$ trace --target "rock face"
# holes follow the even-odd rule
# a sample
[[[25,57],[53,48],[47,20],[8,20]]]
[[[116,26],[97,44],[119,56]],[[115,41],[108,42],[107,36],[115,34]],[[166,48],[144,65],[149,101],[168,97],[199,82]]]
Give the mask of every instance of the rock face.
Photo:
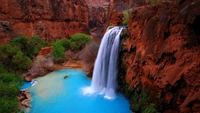
[[[107,18],[108,18],[107,21],[105,28],[105,30],[108,26],[113,25],[111,26],[122,25],[124,15],[123,13],[124,11],[128,11],[130,14],[132,9],[133,10],[138,7],[146,4],[150,3],[150,0],[112,0],[110,1],[109,10],[109,14]]]
[[[0,40],[1,40],[0,44],[7,42],[12,38],[21,35],[26,35],[29,37],[34,35],[38,35],[43,38],[47,41],[53,41],[53,40],[65,37],[69,37],[69,35],[71,35],[75,33],[89,33],[88,25],[89,15],[88,7],[84,0],[30,0],[1,0],[0,5]]]
[[[154,102],[161,105],[160,112],[164,112],[166,113],[171,112],[192,113],[196,113],[200,111],[200,51],[200,5],[200,0],[177,0],[175,1],[161,2],[151,5],[147,5],[137,8],[133,10],[130,22],[128,26],[129,36],[124,42],[124,46],[122,52],[121,61],[120,78],[125,78],[125,81],[129,84],[129,88],[130,92],[137,91],[146,90],[148,93],[150,102]],[[128,97],[129,98],[133,97],[133,94],[130,93]],[[122,83],[121,81],[118,82]]]
[[[42,49],[38,52],[38,56],[39,55],[46,57],[51,55],[53,50],[53,49],[52,45],[51,47],[47,47],[41,48]]]
[[[89,21],[88,19],[90,31],[92,37],[97,38],[102,38],[105,25],[106,24],[108,19],[109,11],[110,0],[85,0],[89,8]]]

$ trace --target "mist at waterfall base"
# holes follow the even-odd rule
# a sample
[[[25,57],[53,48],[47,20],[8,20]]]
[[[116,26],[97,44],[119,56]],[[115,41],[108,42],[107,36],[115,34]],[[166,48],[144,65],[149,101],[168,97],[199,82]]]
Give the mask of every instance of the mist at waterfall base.
[[[110,100],[103,97],[105,96],[97,94],[89,95],[84,95],[82,89],[83,87],[87,87],[91,85],[91,81],[87,76],[86,77],[84,72],[76,70],[59,70],[61,71],[54,72],[47,75],[43,77],[37,78],[38,83],[34,86],[28,89],[28,90],[31,94],[32,101],[28,104],[31,104],[31,109],[27,108],[25,109],[25,113],[131,113],[130,107],[129,103],[123,95],[119,93],[118,92],[115,98],[115,99]],[[65,79],[63,77],[67,75],[69,76]]]

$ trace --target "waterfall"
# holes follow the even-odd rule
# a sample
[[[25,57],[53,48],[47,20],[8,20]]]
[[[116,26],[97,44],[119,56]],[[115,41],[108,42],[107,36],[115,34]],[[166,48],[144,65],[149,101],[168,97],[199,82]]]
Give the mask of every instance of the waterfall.
[[[117,79],[116,81],[118,69],[118,63],[117,65],[119,50],[120,41],[120,37],[121,31],[126,27],[121,27],[118,26],[114,27],[109,27],[104,35],[102,40],[100,46],[97,57],[95,63],[93,74],[92,82],[90,88],[83,92],[86,94],[89,93],[95,93],[97,92],[101,94],[105,94],[104,98],[106,98],[111,99],[115,97],[116,90],[117,86]]]

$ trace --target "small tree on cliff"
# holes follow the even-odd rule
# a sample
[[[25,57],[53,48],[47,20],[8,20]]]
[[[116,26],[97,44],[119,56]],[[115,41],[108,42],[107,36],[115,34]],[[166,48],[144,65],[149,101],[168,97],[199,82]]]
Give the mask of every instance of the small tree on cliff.
[[[75,34],[71,36],[70,41],[70,45],[71,49],[79,49],[83,48],[86,44],[90,42],[91,40],[89,35],[83,34],[77,33],[79,34]]]
[[[16,65],[17,69],[25,70],[29,68],[30,68],[30,67],[32,63],[31,59],[25,55],[20,51],[18,51],[15,56],[14,55],[12,60],[13,64],[17,65],[17,67]]]
[[[61,42],[60,41],[56,41],[56,42],[51,45],[53,45],[53,49],[52,53],[53,57],[57,60],[61,60],[65,58],[65,50]]]

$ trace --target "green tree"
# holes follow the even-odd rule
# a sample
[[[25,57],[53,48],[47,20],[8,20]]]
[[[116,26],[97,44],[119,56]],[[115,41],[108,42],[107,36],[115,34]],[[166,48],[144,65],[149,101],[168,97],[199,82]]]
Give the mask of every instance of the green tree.
[[[18,102],[19,104],[17,97],[19,90],[20,80],[17,74],[6,72],[0,72],[0,107],[1,105],[0,109],[0,113],[12,113],[18,111]]]
[[[30,38],[29,45],[30,50],[29,55],[29,57],[33,58],[37,55],[41,48],[46,46],[47,44],[43,39],[38,36],[34,36]]]
[[[30,68],[32,62],[30,58],[25,55],[20,51],[19,50],[15,56],[13,56],[12,62],[17,65],[17,68],[22,70],[26,70],[26,69]]]
[[[38,36],[34,36],[29,39],[25,36],[20,36],[15,38],[11,41],[11,45],[19,47],[22,52],[27,56],[31,58],[34,58],[40,50],[41,48],[47,45],[47,43],[42,39]]]
[[[70,40],[69,40],[65,38],[64,38],[60,40],[60,42],[65,49],[65,50],[69,50],[70,48]]]
[[[85,47],[85,44],[89,43],[91,40],[89,35],[83,34],[77,33],[79,34],[75,34],[71,36],[70,41],[70,45],[71,49],[79,49],[83,48],[84,45]]]
[[[16,54],[16,52],[20,50],[17,46],[13,46],[9,44],[4,44],[6,45],[0,46],[0,59],[5,60],[10,59],[8,58],[12,58],[12,56]]]
[[[11,41],[11,45],[13,45],[19,47],[21,50],[22,51],[26,53],[27,55],[29,52],[30,50],[28,42],[28,38],[25,36],[20,36],[15,38]],[[28,52],[26,52],[27,50]]]
[[[61,59],[65,58],[65,50],[61,42],[60,41],[56,41],[58,42],[51,44],[53,45],[53,49],[52,54],[54,58],[58,60]]]
[[[157,1],[155,0],[151,0],[151,4],[155,3]]]
[[[0,64],[0,73],[6,72],[5,71],[4,67],[1,61]]]

